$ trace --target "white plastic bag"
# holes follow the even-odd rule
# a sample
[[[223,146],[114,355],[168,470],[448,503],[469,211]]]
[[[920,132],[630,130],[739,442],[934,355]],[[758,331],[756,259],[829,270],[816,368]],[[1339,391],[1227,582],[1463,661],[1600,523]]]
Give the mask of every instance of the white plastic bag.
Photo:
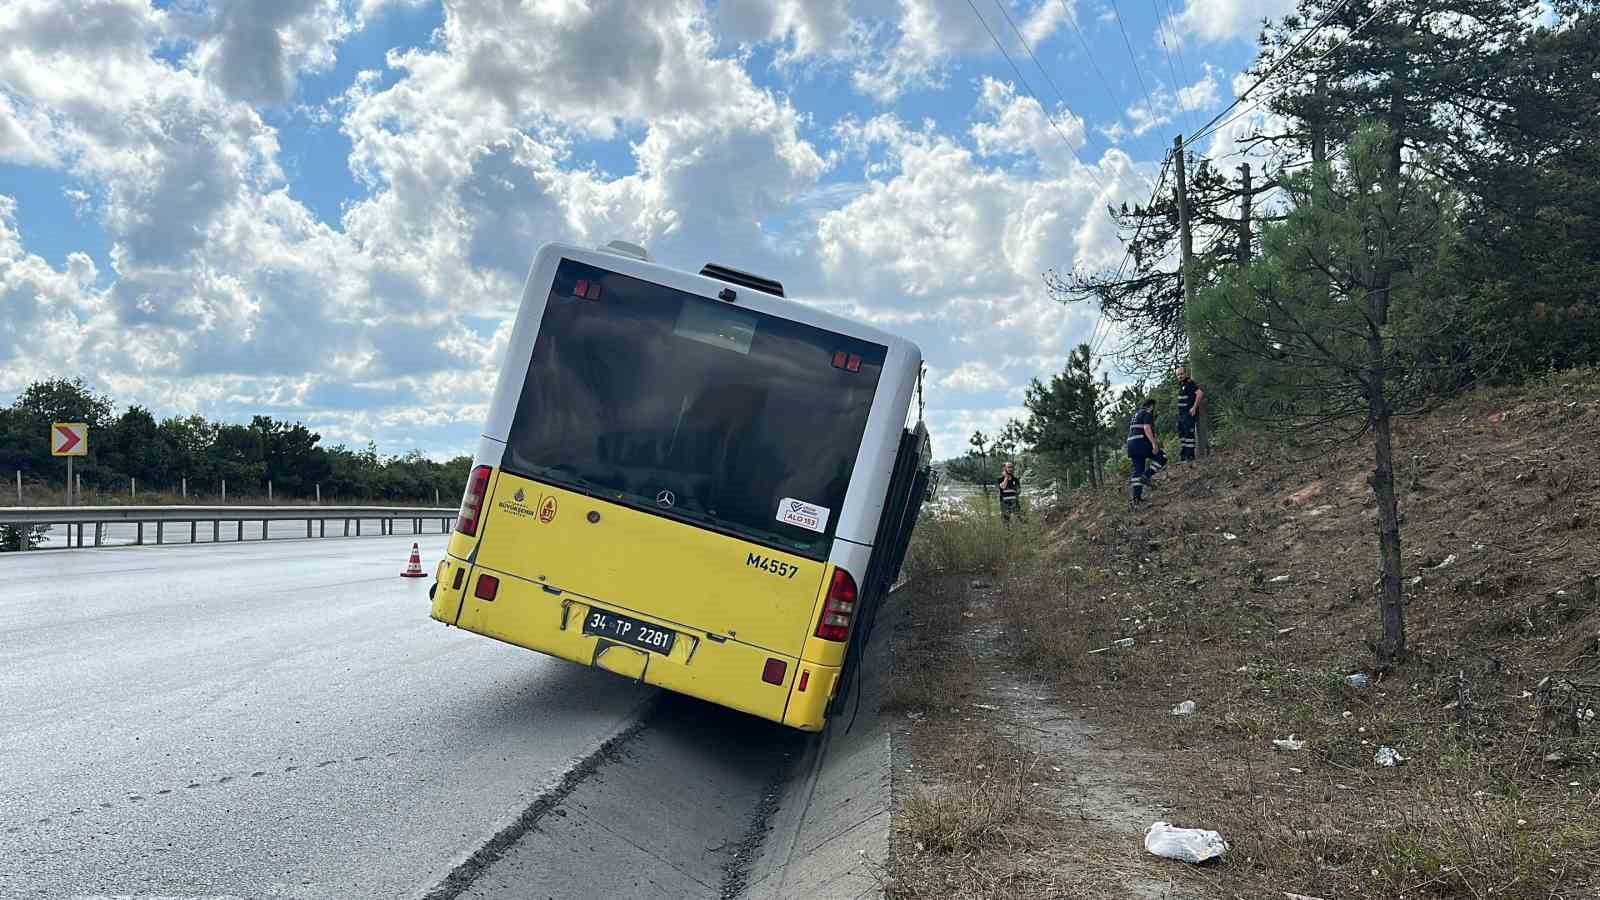
[[[1187,716],[1193,714],[1196,710],[1196,703],[1192,700],[1186,700],[1174,707],[1170,713],[1174,716]]]
[[[1402,756],[1393,747],[1383,746],[1377,752],[1374,757],[1374,762],[1378,765],[1384,767],[1393,767],[1405,762],[1407,758]]]
[[[1200,863],[1223,856],[1230,847],[1217,831],[1174,827],[1167,823],[1158,821],[1152,824],[1146,834],[1144,843],[1147,851],[1160,857],[1193,863]]]
[[[1291,733],[1287,739],[1273,739],[1272,743],[1275,749],[1282,751],[1295,752],[1299,752],[1304,750],[1306,746],[1306,741],[1297,739],[1295,734]]]

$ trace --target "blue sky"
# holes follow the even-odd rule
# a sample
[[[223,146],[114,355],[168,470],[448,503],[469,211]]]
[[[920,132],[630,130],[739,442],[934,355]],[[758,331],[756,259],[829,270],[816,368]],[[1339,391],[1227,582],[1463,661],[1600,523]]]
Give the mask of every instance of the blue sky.
[[[192,413],[239,420],[261,412],[304,421],[333,441],[449,455],[472,448],[526,264],[544,240],[644,242],[662,262],[692,269],[711,259],[780,278],[798,298],[905,334],[922,344],[931,369],[928,413],[941,456],[960,451],[967,434],[1017,415],[1029,379],[1048,377],[1097,326],[1094,310],[1052,303],[1041,288],[1044,269],[1113,264],[1120,252],[1104,206],[1144,197],[1174,135],[1195,130],[1230,101],[1262,18],[1284,12],[1275,0],[740,0],[527,0],[291,0],[220,5],[199,0],[11,0],[0,14],[0,401],[38,377],[77,377],[162,415]]]

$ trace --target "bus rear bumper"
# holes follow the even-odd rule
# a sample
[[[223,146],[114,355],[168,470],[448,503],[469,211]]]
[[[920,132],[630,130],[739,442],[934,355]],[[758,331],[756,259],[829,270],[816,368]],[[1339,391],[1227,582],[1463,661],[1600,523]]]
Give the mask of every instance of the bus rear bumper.
[[[824,666],[627,610],[610,608],[593,600],[499,573],[472,568],[468,563],[448,557],[440,564],[430,614],[433,619],[514,645],[612,672],[628,678],[731,708],[811,733],[823,729],[828,705],[837,686],[840,668]],[[677,636],[669,653],[659,653],[583,633],[583,625],[591,609],[615,613],[674,632]],[[499,580],[492,600],[483,599],[475,588],[485,573]],[[766,679],[781,662],[783,673],[773,684]]]

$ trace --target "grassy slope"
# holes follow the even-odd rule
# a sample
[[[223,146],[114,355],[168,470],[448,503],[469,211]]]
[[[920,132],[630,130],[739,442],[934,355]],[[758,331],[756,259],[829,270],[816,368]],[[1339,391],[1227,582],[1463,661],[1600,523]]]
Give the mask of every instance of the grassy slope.
[[[1371,448],[1357,444],[1309,461],[1274,441],[1246,440],[1193,468],[1169,470],[1148,508],[1133,516],[1117,494],[1079,495],[1021,545],[999,543],[990,524],[929,523],[914,561],[925,572],[998,571],[1003,579],[996,608],[1008,620],[1003,648],[1027,670],[1051,679],[1066,703],[1092,699],[1109,724],[1162,756],[1155,779],[1179,824],[1218,828],[1235,844],[1227,864],[1203,871],[1206,895],[1257,897],[1292,891],[1319,897],[1590,897],[1600,862],[1600,724],[1575,726],[1574,717],[1600,702],[1600,469],[1590,459],[1600,438],[1600,388],[1592,373],[1572,373],[1518,392],[1481,392],[1398,428],[1396,445],[1413,660],[1364,690],[1343,683],[1372,662],[1365,643],[1376,635],[1374,511],[1367,486]],[[1378,746],[1392,746],[1409,760],[1399,768],[1379,768],[1372,759]],[[1309,743],[1304,753],[1274,752],[1271,742],[1292,732]],[[1181,719],[1168,711],[1186,698],[1197,701],[1198,713]],[[1121,637],[1134,637],[1133,649],[1089,654]]]

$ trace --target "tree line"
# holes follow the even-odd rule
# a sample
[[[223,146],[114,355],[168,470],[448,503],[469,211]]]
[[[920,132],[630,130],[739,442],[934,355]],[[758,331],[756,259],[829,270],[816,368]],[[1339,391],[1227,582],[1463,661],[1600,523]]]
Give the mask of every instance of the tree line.
[[[1207,132],[1181,139],[1150,202],[1110,210],[1128,253],[1117,268],[1046,273],[1046,286],[1058,300],[1093,303],[1126,337],[1113,353],[1124,371],[1147,376],[1186,362],[1207,388],[1209,408],[1239,427],[1275,430],[1311,447],[1356,439],[1370,441],[1378,526],[1380,640],[1373,645],[1381,668],[1407,657],[1391,423],[1480,382],[1512,382],[1554,370],[1600,364],[1600,26],[1600,3],[1583,0],[1301,0],[1296,12],[1264,28],[1250,98],[1274,115],[1236,144],[1261,171],[1241,167],[1237,179],[1197,151],[1211,142]],[[1030,451],[1090,444],[1108,416],[1089,416],[1090,396],[1106,401],[1075,357],[1059,377],[1028,392]],[[1076,449],[1070,456],[1098,469],[1098,461]]]
[[[64,461],[50,456],[49,433],[52,422],[83,422],[89,424],[89,455],[74,461],[75,473],[81,475],[84,491],[126,492],[134,479],[141,491],[177,493],[186,481],[189,495],[217,497],[225,480],[229,496],[265,496],[270,481],[274,498],[309,499],[319,491],[324,500],[420,502],[434,503],[436,495],[451,504],[463,488],[470,468],[470,457],[462,456],[441,464],[414,450],[399,456],[383,456],[373,444],[353,449],[343,445],[323,446],[320,435],[298,424],[256,415],[246,424],[211,421],[199,415],[158,419],[146,408],[132,404],[117,414],[112,398],[89,389],[81,379],[32,382],[6,407],[0,407],[0,458],[6,471],[20,470],[26,480],[64,486]]]

